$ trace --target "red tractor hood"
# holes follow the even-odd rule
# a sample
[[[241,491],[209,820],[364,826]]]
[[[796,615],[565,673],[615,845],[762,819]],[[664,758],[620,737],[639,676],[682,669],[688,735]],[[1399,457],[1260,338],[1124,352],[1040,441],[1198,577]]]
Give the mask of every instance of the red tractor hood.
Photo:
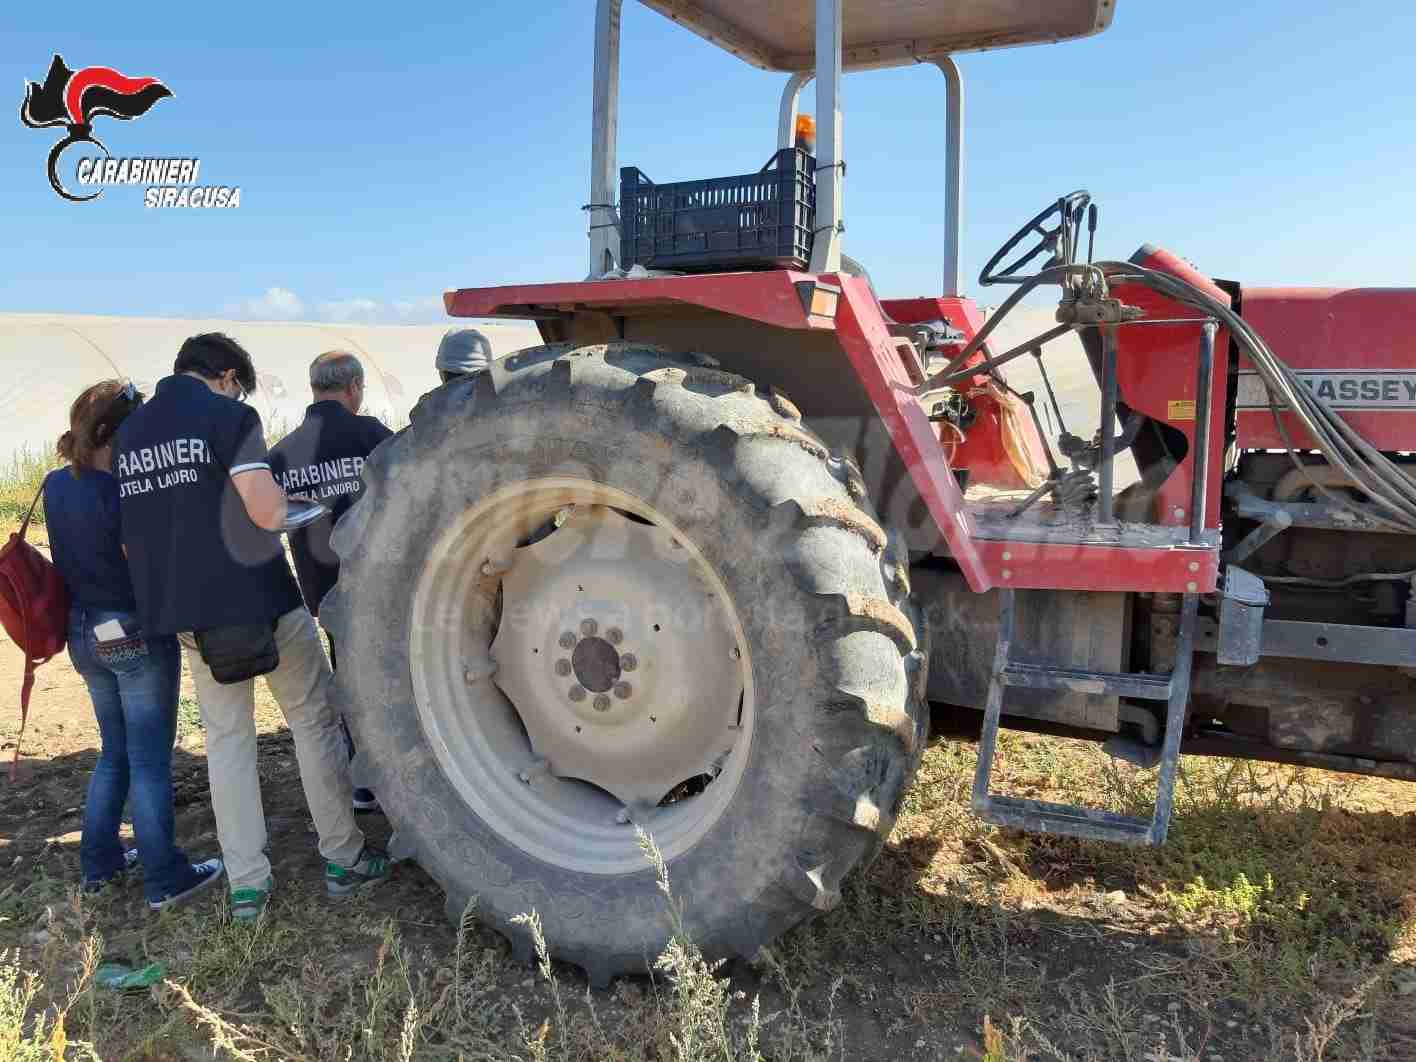
[[[1280,359],[1298,373],[1303,382],[1375,445],[1384,450],[1416,450],[1416,288],[1245,288],[1240,312]],[[1243,449],[1282,448],[1286,446],[1269,407],[1267,390],[1246,359],[1240,358],[1237,394],[1238,444]],[[1311,445],[1311,441],[1288,414],[1284,421],[1295,446]]]

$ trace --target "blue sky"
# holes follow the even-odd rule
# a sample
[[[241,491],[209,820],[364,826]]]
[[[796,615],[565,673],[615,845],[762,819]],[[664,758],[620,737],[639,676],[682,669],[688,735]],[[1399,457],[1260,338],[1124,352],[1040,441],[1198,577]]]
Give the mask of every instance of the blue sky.
[[[0,15],[0,81],[12,94],[8,119],[0,119],[0,194],[7,261],[0,310],[422,321],[441,319],[438,295],[449,287],[583,277],[593,0],[476,0],[472,4],[336,5],[248,2],[233,5],[11,4]],[[1050,197],[1086,185],[1101,203],[1100,254],[1123,258],[1145,240],[1169,246],[1211,274],[1256,283],[1412,285],[1416,124],[1410,41],[1416,38],[1416,4],[1362,0],[1338,5],[1262,0],[1170,4],[1121,0],[1112,31],[1085,41],[960,57],[967,90],[964,262],[971,292],[987,254]],[[937,293],[942,241],[943,81],[932,67],[852,75],[845,81],[846,249],[870,268],[883,295]],[[750,171],[771,154],[781,76],[759,72],[625,0],[620,159],[663,181]],[[96,64],[161,78],[175,93],[135,123],[100,119],[96,130],[116,156],[200,156],[204,182],[240,185],[243,203],[237,211],[143,210],[140,188],[111,189],[96,204],[66,204],[50,191],[42,168],[56,131],[25,129],[15,117],[26,79],[41,80],[55,50],[75,69]]]

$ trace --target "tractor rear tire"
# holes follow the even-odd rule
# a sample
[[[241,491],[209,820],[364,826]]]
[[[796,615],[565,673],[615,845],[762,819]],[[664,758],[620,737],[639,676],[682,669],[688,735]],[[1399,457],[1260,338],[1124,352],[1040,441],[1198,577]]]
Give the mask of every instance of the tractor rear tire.
[[[926,722],[923,661],[908,595],[908,561],[885,536],[851,462],[834,458],[782,395],[758,396],[751,381],[713,368],[711,360],[627,344],[533,347],[497,361],[488,372],[438,388],[420,400],[409,427],[379,447],[364,465],[365,494],[334,530],[342,577],[321,608],[340,657],[332,697],[349,722],[358,750],[355,778],[375,790],[405,854],[440,882],[454,921],[475,900],[477,916],[507,937],[520,958],[531,957],[531,934],[515,916],[537,911],[552,955],[582,967],[594,984],[649,968],[675,932],[653,870],[637,849],[633,821],[662,847],[683,927],[709,958],[749,956],[787,929],[839,901],[842,878],[879,852],[922,752]],[[732,745],[693,786],[674,790],[654,807],[653,765],[636,762],[625,785],[577,744],[580,781],[568,780],[564,763],[535,752],[548,724],[577,742],[595,728],[589,705],[622,722],[623,734],[649,732],[675,695],[633,707],[655,646],[673,643],[686,682],[731,690],[738,715],[722,732]],[[669,544],[670,562],[635,553],[616,579],[650,569],[654,585],[674,583],[671,562],[691,567],[714,617],[679,636],[638,614],[677,603],[636,600],[628,620],[610,630],[583,615],[594,585],[538,560],[534,608],[516,603],[512,575],[592,515],[625,540]],[[515,671],[571,686],[606,637],[618,648],[607,657],[617,701],[590,687],[525,704],[505,692]],[[513,547],[497,552],[490,529],[504,511],[520,522]],[[659,732],[654,760],[690,754]],[[518,647],[518,660],[493,658],[492,640]],[[633,675],[623,649],[645,645]],[[700,643],[714,658],[701,667],[692,659]],[[619,805],[618,832],[600,814]],[[632,790],[649,800],[611,800]]]

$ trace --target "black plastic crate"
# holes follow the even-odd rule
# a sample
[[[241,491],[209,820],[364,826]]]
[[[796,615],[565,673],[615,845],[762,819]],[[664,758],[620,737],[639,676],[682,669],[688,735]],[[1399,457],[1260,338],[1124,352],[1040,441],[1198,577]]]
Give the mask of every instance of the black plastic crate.
[[[801,148],[780,149],[758,173],[656,185],[636,167],[622,167],[620,204],[622,268],[638,264],[648,268],[689,271],[710,271],[727,268],[804,268],[809,264],[815,220],[815,159]]]

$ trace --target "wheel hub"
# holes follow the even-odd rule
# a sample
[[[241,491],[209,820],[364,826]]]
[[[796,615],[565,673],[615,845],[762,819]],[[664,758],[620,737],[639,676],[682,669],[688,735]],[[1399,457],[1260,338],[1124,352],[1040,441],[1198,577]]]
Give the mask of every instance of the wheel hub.
[[[743,681],[740,657],[723,608],[695,562],[665,529],[629,519],[611,507],[576,506],[557,520],[559,527],[538,541],[514,550],[502,578],[502,620],[490,652],[497,665],[494,680],[518,712],[534,751],[552,775],[591,782],[632,808],[653,807],[680,784],[699,776],[714,776],[736,739]]]
[[[571,668],[580,685],[589,691],[596,693],[607,692],[616,684],[622,673],[619,654],[608,641],[597,636],[592,636],[581,640],[576,644],[570,659]]]
[[[731,804],[751,755],[756,708],[753,668],[745,634],[725,584],[694,542],[664,514],[635,494],[584,478],[548,477],[511,483],[465,509],[432,543],[415,589],[409,635],[409,666],[420,721],[439,768],[469,809],[520,850],[554,866],[597,875],[642,872],[645,862],[629,822],[649,828],[668,860],[696,845]],[[621,671],[608,690],[591,691],[614,674],[607,652],[593,642],[580,652],[581,674],[575,672],[575,649],[591,638],[610,644]],[[682,786],[665,801],[662,795],[700,772],[713,775],[712,785]],[[679,711],[689,715],[684,730],[665,729]]]

